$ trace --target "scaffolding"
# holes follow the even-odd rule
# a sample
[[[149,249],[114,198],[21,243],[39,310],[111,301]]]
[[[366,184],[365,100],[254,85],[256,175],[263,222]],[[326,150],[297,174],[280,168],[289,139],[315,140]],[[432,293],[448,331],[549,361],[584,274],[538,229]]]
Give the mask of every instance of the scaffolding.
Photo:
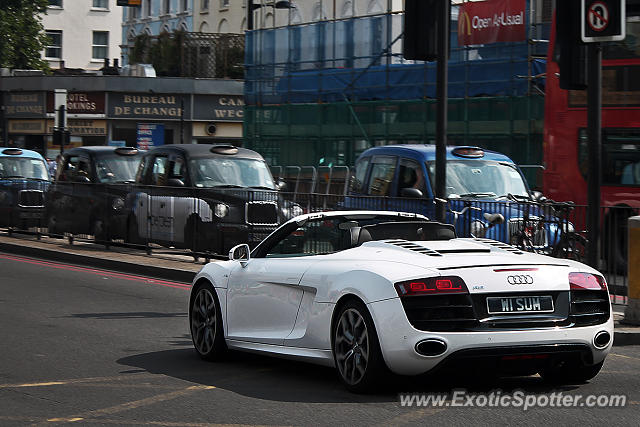
[[[251,31],[247,33],[245,61],[245,141],[247,146],[262,153],[272,165],[351,166],[361,152],[372,146],[396,143],[429,143],[435,139],[435,63],[405,60],[402,56],[402,13],[389,11],[384,14]],[[540,43],[548,32],[548,25],[540,25],[534,10],[527,5],[528,37],[527,41],[475,46],[458,46],[457,41],[457,5],[452,10],[451,51],[449,65],[449,108],[448,140],[450,144],[473,144],[507,153],[520,163],[537,164],[542,163],[542,135],[544,100],[544,80],[546,44]],[[529,180],[535,184],[535,175]]]

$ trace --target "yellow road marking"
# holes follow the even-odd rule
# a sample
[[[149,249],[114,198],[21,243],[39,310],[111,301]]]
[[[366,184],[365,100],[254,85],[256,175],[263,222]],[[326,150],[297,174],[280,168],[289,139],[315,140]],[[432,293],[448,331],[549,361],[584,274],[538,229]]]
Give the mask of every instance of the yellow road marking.
[[[214,389],[217,387],[211,386],[191,386],[184,389],[162,394],[105,408],[84,412],[70,417],[58,418],[53,418],[46,420],[49,422],[70,422],[84,420],[87,418],[104,416],[105,415],[110,415],[121,412],[170,400],[190,394],[197,391]]]
[[[619,357],[627,359],[631,359],[633,360],[640,361],[640,358],[629,356],[613,353],[608,354],[611,356]]]
[[[68,420],[91,422],[96,422],[100,424],[129,425],[148,425],[155,426],[157,425],[173,427],[250,427],[265,427],[267,426],[238,424],[223,424],[201,423],[179,422],[155,421],[126,420],[122,419],[96,419],[62,418],[56,418],[48,420],[36,417],[6,416],[0,416],[0,421],[13,421],[25,423],[30,422],[37,422],[46,423],[47,421],[54,422],[74,422]],[[270,426],[274,427],[278,426]]]
[[[96,377],[82,378],[61,380],[55,381],[39,382],[29,383],[7,384],[0,384],[0,389],[9,388],[44,387],[58,385],[75,384],[79,383],[100,382],[114,380],[127,379],[136,378],[131,375],[121,375],[123,376],[100,377]]]

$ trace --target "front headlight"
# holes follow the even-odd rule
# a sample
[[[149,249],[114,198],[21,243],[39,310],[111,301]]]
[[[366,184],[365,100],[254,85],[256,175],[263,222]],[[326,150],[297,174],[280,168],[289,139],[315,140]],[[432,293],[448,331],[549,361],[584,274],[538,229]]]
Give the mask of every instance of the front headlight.
[[[290,216],[289,218],[292,218],[303,214],[304,212],[301,206],[297,204],[293,204],[290,208],[289,212]]]
[[[125,203],[123,198],[115,198],[112,203],[112,206],[113,210],[118,211],[122,210],[124,207]]]
[[[487,228],[483,222],[478,220],[476,220],[471,223],[470,227],[470,231],[473,236],[481,238],[485,236]]]
[[[226,204],[222,203],[217,203],[214,207],[214,213],[217,218],[224,218],[229,212],[229,208]]]

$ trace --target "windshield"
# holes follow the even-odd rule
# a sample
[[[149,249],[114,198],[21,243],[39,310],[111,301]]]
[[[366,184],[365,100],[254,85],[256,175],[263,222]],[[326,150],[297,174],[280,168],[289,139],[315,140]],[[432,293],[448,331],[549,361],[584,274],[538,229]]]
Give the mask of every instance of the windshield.
[[[493,161],[475,160],[448,160],[446,172],[446,198],[471,197],[495,197],[504,196],[509,194],[517,196],[529,197],[527,188],[518,170],[512,165]],[[435,181],[435,162],[427,162],[427,167],[432,185]]]
[[[133,182],[135,177],[140,160],[140,156],[133,156],[112,154],[114,155],[102,156],[96,161],[96,171],[98,179],[100,183],[114,183]]]
[[[195,159],[190,161],[191,178],[195,187],[214,187],[218,186],[241,187],[249,187],[271,189],[276,189],[270,172],[264,161],[251,159],[225,158],[217,158],[203,158]]]
[[[0,159],[0,179],[5,178],[12,178],[35,179],[48,181],[50,179],[47,169],[43,160],[35,158],[19,157],[5,157]]]

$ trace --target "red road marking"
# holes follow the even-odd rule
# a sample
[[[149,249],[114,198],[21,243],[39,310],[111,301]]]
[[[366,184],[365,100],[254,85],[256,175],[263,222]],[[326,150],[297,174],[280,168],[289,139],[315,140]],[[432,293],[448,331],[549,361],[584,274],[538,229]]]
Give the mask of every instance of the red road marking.
[[[147,284],[157,285],[180,289],[190,290],[191,286],[190,284],[181,283],[149,278],[145,277],[113,272],[90,268],[86,268],[48,261],[43,261],[27,258],[0,254],[0,259],[4,259],[42,266],[54,268],[63,270],[87,273],[114,278],[139,282]]]

